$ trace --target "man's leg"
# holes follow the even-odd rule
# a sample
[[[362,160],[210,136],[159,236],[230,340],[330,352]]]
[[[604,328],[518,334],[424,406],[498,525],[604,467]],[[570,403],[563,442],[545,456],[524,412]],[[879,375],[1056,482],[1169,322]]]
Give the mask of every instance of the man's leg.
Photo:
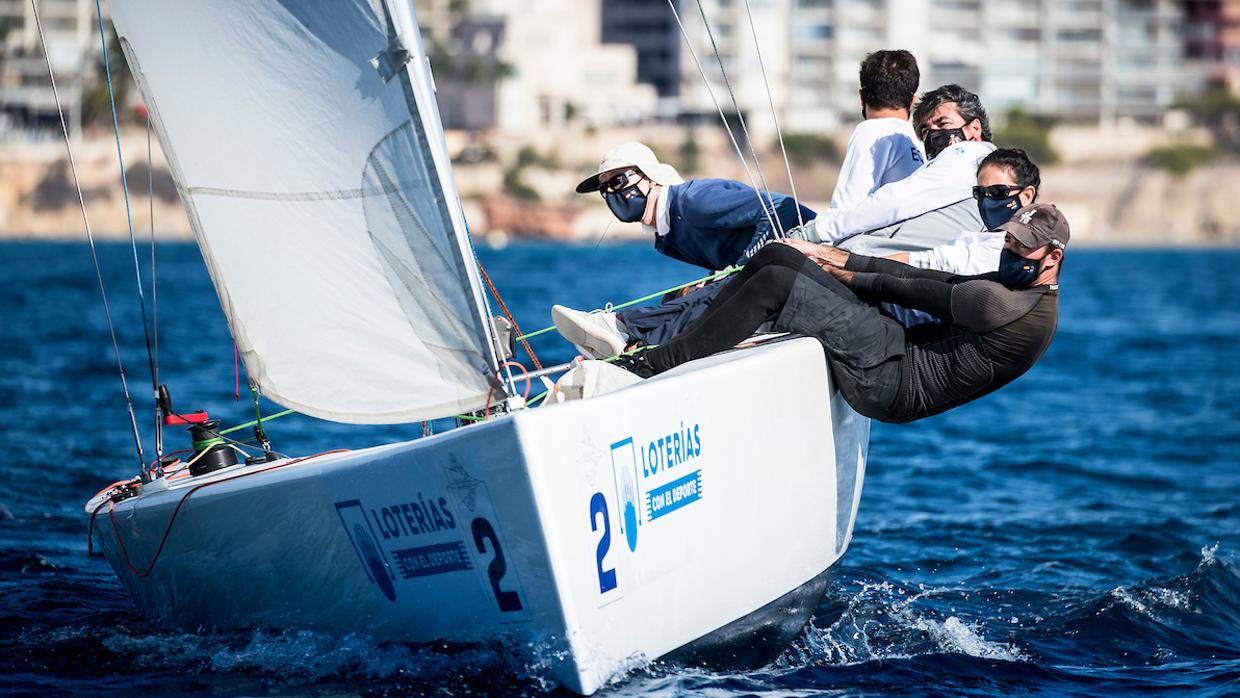
[[[704,314],[729,279],[714,282],[683,296],[655,306],[642,306],[617,311],[616,315],[627,331],[630,341],[640,340],[647,345],[661,345],[682,332]]]
[[[800,253],[785,245],[770,245],[762,249],[736,277],[724,285],[698,321],[674,339],[644,354],[657,373],[683,363],[728,349],[751,335],[764,322],[779,312],[798,275],[798,270],[808,260]]]

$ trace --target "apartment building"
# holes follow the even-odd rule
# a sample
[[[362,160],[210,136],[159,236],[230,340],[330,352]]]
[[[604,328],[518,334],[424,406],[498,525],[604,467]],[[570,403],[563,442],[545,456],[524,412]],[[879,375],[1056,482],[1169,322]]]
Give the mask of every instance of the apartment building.
[[[922,89],[953,81],[980,92],[994,113],[1018,107],[1029,112],[1073,120],[1108,122],[1123,118],[1155,119],[1182,94],[1202,90],[1214,64],[1194,57],[1188,47],[1194,28],[1225,27],[1181,0],[749,0],[702,0],[715,43],[703,24],[696,1],[678,2],[689,44],[685,45],[665,0],[632,0],[602,14],[604,40],[630,43],[638,50],[640,76],[660,86],[660,95],[676,97],[679,114],[702,115],[715,111],[687,46],[700,56],[710,82],[730,112],[730,100],[714,55],[716,45],[739,104],[755,130],[770,130],[769,103],[773,99],[785,129],[800,131],[827,131],[859,115],[857,70],[866,53],[883,48],[906,48],[915,54],[922,68]],[[768,98],[754,44],[751,14],[771,90]],[[1225,16],[1230,1],[1207,3],[1222,7],[1217,16]]]
[[[60,124],[32,5],[28,0],[0,0],[0,139],[26,139],[60,133]],[[81,108],[84,89],[95,82],[94,66],[101,49],[94,1],[87,0],[39,0],[38,9],[47,42],[47,58],[55,74],[70,131],[76,138],[81,126]]]

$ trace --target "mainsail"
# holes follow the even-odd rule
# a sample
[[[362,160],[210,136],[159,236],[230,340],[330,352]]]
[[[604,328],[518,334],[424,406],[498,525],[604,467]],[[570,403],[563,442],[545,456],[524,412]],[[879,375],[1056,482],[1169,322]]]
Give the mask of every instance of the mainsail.
[[[350,423],[397,423],[440,417],[484,406],[495,364],[483,297],[442,134],[431,77],[412,10],[407,1],[195,0],[112,0],[112,19],[150,112],[248,375],[267,397],[306,414]]]

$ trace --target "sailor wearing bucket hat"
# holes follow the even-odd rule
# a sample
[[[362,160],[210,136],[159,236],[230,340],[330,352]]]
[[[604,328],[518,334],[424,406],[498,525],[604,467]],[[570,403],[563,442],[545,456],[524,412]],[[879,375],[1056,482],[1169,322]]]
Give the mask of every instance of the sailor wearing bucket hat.
[[[639,142],[627,142],[608,150],[596,171],[581,181],[575,190],[579,193],[600,192],[612,213],[621,221],[642,223],[643,230],[654,237],[656,250],[670,257],[712,270],[745,263],[761,246],[775,238],[774,220],[785,230],[795,227],[799,220],[811,221],[816,212],[800,205],[790,196],[774,193],[768,195],[736,181],[723,179],[696,179],[685,182],[672,166],[659,162],[653,150]],[[556,304],[551,311],[557,330],[586,356],[601,358],[619,354],[630,341],[639,340],[654,344],[683,330],[704,312],[722,286],[716,282],[654,306],[639,306],[616,312],[584,312]]]
[[[579,193],[600,192],[616,219],[627,222],[642,222],[644,231],[655,236],[655,248],[667,256],[712,270],[744,262],[765,242],[773,238],[772,221],[778,221],[779,228],[788,229],[798,224],[797,203],[784,194],[760,194],[753,188],[732,180],[720,179],[695,179],[685,182],[671,165],[659,162],[654,152],[641,142],[626,142],[606,152],[596,171],[581,181],[575,190]],[[812,220],[816,212],[801,206],[801,220]]]

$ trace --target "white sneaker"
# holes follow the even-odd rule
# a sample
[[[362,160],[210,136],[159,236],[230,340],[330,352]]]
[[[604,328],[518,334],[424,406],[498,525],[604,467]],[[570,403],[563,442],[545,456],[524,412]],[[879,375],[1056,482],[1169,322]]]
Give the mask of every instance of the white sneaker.
[[[552,308],[552,317],[557,331],[583,354],[590,358],[601,359],[620,354],[626,347],[627,339],[619,329],[615,314],[604,312],[584,312],[555,304]]]

